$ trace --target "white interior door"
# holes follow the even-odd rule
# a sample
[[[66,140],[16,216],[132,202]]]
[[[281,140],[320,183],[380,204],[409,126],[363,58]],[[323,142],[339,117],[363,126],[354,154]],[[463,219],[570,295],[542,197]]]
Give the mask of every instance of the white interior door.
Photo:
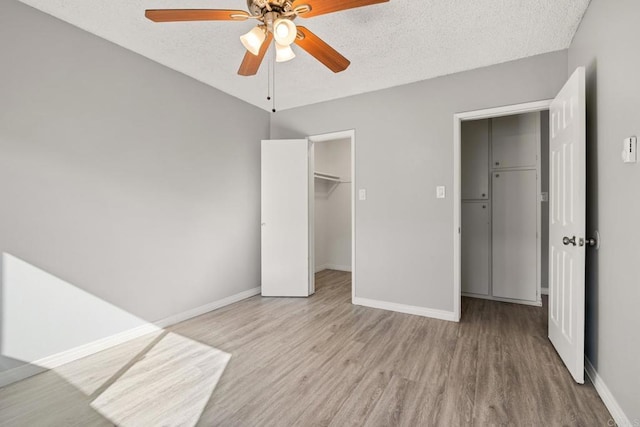
[[[261,272],[262,296],[297,297],[305,297],[309,295],[309,146],[308,140],[263,140],[261,160]]]
[[[586,191],[586,117],[585,94],[585,70],[581,67],[576,70],[552,104],[550,112],[550,213],[549,240],[550,244],[549,291],[549,338],[577,383],[584,383],[585,267]]]

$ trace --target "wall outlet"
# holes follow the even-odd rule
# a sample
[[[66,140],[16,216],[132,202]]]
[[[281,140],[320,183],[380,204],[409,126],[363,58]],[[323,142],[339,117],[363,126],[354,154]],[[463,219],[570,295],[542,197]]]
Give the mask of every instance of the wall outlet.
[[[437,186],[436,191],[436,196],[438,199],[442,199],[446,198],[446,190],[445,186]]]
[[[358,193],[358,197],[360,201],[362,201],[366,200],[367,195],[366,194],[366,189],[359,189]]]

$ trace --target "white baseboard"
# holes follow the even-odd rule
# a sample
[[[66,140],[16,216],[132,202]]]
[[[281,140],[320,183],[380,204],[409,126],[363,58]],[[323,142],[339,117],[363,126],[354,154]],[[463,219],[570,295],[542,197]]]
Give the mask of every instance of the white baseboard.
[[[510,303],[524,305],[542,307],[542,300],[534,301],[519,300],[515,299],[495,297],[486,295],[475,294],[463,292],[460,294],[465,297],[475,298],[488,300],[500,302]]]
[[[32,362],[32,364],[46,369],[53,369],[65,364],[82,358],[123,343],[150,333],[157,332],[160,328],[150,323],[128,330],[64,351]]]
[[[353,271],[351,266],[334,264],[333,264],[324,264],[320,266],[316,266],[315,271],[316,273],[325,270],[332,270],[349,272]]]
[[[203,305],[152,323],[148,323],[132,329],[113,335],[55,354],[7,371],[0,372],[0,387],[19,381],[42,372],[48,369],[53,369],[62,365],[99,352],[150,333],[155,332],[167,327],[256,295],[260,294],[261,288],[258,287]]]
[[[164,328],[201,315],[215,310],[234,303],[251,297],[261,293],[261,287],[256,287],[217,301],[212,302],[195,308],[155,322],[154,325],[160,328]]]
[[[548,287],[542,287],[541,290],[541,294],[544,295],[549,295],[549,291]]]
[[[112,347],[144,335],[161,330],[156,325],[149,323],[131,329],[66,350],[29,363],[7,371],[0,372],[0,387],[19,381],[47,370],[52,369]]]
[[[597,372],[588,358],[585,357],[585,371],[603,402],[611,414],[618,427],[632,427],[638,424],[632,424],[630,420],[623,411],[611,392]]]
[[[431,318],[457,322],[454,312],[432,309],[428,308],[395,303],[394,303],[357,297],[353,297],[353,304],[367,307],[381,309],[408,314],[416,315]]]

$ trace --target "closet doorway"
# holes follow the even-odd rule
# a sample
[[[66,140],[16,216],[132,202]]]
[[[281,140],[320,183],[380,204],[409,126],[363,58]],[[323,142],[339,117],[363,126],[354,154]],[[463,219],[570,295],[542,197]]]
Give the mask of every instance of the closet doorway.
[[[355,213],[354,192],[355,162],[354,131],[346,131],[309,137],[310,146],[310,165],[313,172],[310,213],[310,271],[311,275],[324,270],[332,270],[352,272],[352,298],[355,293],[354,263],[355,255]],[[311,276],[309,294],[315,293],[315,279]]]
[[[454,230],[454,311],[459,320],[461,295],[531,305],[542,305],[542,295],[548,268],[548,230],[547,226],[548,208],[547,196],[548,170],[548,113],[552,101],[548,100],[454,115],[454,222],[456,226]]]
[[[351,271],[351,288],[352,300],[355,294],[355,202],[353,197],[355,182],[355,132],[351,130],[293,140],[262,140],[261,145],[261,295],[267,297],[307,297],[315,293],[315,274],[317,270],[330,269]]]
[[[484,119],[464,121],[461,127],[461,213],[462,217],[461,226],[461,287],[463,296],[538,306],[542,305],[542,284],[548,284],[548,230],[548,160],[542,155],[549,152],[548,111],[540,111]]]

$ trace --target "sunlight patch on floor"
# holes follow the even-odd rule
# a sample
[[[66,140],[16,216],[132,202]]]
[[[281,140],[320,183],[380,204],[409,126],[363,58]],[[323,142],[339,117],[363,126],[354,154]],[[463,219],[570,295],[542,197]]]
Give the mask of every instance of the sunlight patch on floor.
[[[82,358],[55,368],[51,370],[73,385],[88,396],[91,396],[107,383],[131,362],[132,356],[141,353],[156,339],[165,332],[161,329],[159,330],[134,339],[91,355]]]
[[[197,422],[230,359],[230,354],[173,333],[168,333],[142,357],[92,402],[90,406],[115,424],[123,427],[149,425],[178,426],[194,426]]]
[[[108,422],[121,426],[192,426],[197,423],[232,355],[207,345],[162,329],[58,277],[8,253],[2,253],[0,269],[0,386],[8,385],[0,394],[4,396],[0,405],[0,424],[9,419],[16,425],[60,424],[60,420],[69,419],[65,411],[69,410],[88,419]],[[28,405],[16,405],[26,394],[33,394],[37,389],[43,398],[30,400]]]

